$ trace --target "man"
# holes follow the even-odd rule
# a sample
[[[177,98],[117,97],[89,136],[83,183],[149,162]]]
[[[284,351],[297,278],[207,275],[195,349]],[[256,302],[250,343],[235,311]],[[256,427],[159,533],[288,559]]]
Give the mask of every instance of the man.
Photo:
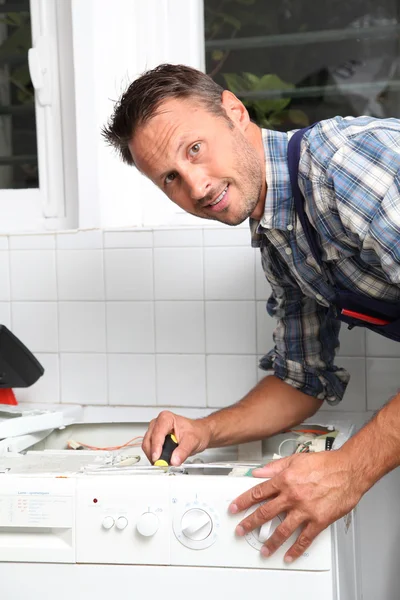
[[[173,430],[180,444],[172,455],[172,464],[179,465],[189,456],[205,449],[261,439],[296,425],[315,413],[325,401],[334,405],[342,399],[349,377],[345,370],[334,366],[334,353],[338,346],[339,318],[351,324],[363,324],[394,339],[400,339],[396,323],[400,294],[400,120],[338,117],[316,124],[300,139],[297,134],[261,130],[250,118],[241,101],[201,72],[184,66],[162,65],[133,82],[116,105],[114,113],[102,135],[118,150],[124,162],[135,166],[179,206],[193,215],[235,226],[250,217],[253,246],[260,246],[263,268],[272,288],[267,311],[277,318],[273,349],[261,362],[262,367],[275,373],[265,378],[238,403],[202,419],[190,420],[164,410],[150,425],[143,442],[144,452],[153,463],[160,456],[165,436]],[[229,508],[233,514],[265,500],[270,500],[242,521],[235,532],[241,536],[284,511],[286,517],[261,550],[268,557],[301,526],[303,530],[284,558],[289,562],[301,555],[324,528],[350,511],[373,484],[400,463],[400,394],[395,397],[361,430],[337,451],[292,455],[254,471],[256,477],[270,478],[234,500]],[[288,154],[288,140],[297,140],[300,157],[299,172],[293,144]],[[382,305],[388,308],[389,319],[380,317]],[[292,162],[290,180],[288,160]]]

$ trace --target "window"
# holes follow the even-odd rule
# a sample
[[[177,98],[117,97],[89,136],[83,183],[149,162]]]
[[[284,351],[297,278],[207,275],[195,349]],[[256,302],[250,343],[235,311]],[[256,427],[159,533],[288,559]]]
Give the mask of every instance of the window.
[[[58,22],[62,19],[64,32],[68,22],[65,14],[70,2],[39,0],[1,0],[0,5],[0,222],[0,231],[8,233],[14,231],[39,231],[66,226],[66,198],[64,180],[64,145],[60,96],[62,82],[59,76],[59,69],[63,64],[63,54],[59,51]]]
[[[0,4],[0,100],[1,105],[0,114],[0,188],[7,189],[35,188],[39,187],[34,92],[31,82],[28,65],[28,51],[31,47],[31,27],[29,2],[25,0],[13,8],[7,1]]]
[[[369,115],[379,117],[400,117],[399,36],[399,3],[395,0],[352,0],[346,3],[341,0],[269,0],[204,0],[206,71],[216,81],[236,94],[246,104],[253,119],[262,126],[283,131],[302,127],[319,120],[339,115],[344,116]]]

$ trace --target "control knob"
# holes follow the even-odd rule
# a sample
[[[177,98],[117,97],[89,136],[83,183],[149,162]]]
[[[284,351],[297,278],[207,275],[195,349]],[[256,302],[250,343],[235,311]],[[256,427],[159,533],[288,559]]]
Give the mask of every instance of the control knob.
[[[159,520],[156,514],[149,512],[144,512],[140,517],[137,523],[137,530],[142,536],[146,537],[150,537],[154,535],[158,531],[159,525]]]
[[[205,540],[211,533],[213,526],[213,522],[209,514],[205,511],[198,508],[194,508],[187,511],[183,516],[181,526],[183,534],[190,540],[199,541]]]
[[[116,526],[119,530],[122,530],[126,528],[128,524],[128,520],[126,519],[127,518],[122,516],[118,518],[115,524]]]
[[[102,523],[102,527],[107,530],[111,529],[114,525],[114,519],[110,516],[105,516],[103,519]]]

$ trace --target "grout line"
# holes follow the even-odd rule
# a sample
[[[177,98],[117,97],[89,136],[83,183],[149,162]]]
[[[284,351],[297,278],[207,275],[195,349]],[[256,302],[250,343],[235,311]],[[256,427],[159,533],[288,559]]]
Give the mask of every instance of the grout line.
[[[155,269],[155,262],[154,229],[151,233],[152,237],[152,245],[151,249],[152,255],[152,269],[153,291],[153,332],[154,352],[148,354],[153,354],[154,356],[155,387],[155,394],[156,406],[159,402],[159,393],[158,372],[157,349],[157,338],[156,315],[156,292]]]
[[[208,391],[208,369],[207,338],[206,315],[206,295],[205,290],[206,284],[205,261],[205,251],[206,247],[205,242],[204,229],[202,229],[202,244],[203,278],[203,322],[204,344],[204,365],[205,387],[205,406],[208,407],[209,406]]]

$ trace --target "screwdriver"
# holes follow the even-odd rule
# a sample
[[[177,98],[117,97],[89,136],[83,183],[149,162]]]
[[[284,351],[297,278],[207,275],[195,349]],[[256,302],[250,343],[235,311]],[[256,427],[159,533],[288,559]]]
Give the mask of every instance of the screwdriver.
[[[174,434],[168,434],[165,438],[161,455],[159,459],[154,462],[154,466],[158,466],[167,467],[170,465],[170,460],[173,452],[178,445],[178,442]]]

